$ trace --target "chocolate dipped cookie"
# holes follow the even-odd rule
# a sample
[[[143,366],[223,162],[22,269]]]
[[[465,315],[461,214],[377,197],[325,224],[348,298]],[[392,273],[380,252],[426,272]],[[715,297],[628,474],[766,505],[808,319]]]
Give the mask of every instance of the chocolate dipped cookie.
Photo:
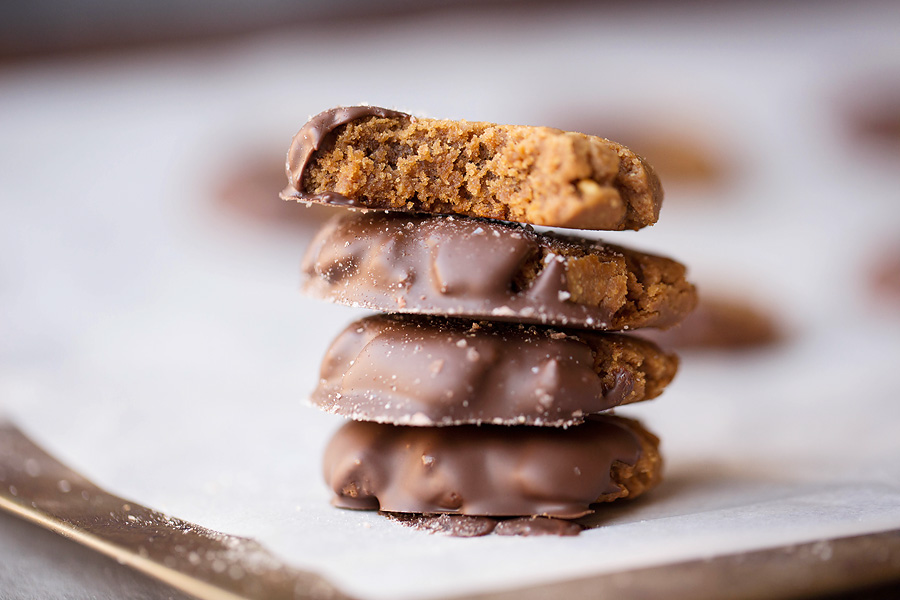
[[[281,198],[356,207],[483,217],[546,226],[602,230],[638,229],[657,222],[663,194],[658,178],[646,162],[624,146],[607,139],[545,127],[531,127],[413,117],[402,112],[367,106],[328,109],[312,118],[293,139],[286,164],[289,183]]]
[[[685,267],[671,259],[582,238],[534,231],[531,227],[481,219],[374,212],[347,212],[326,224],[311,243],[302,264],[304,291],[309,295],[347,305],[389,312],[444,315],[606,330],[622,330],[650,327],[666,328],[677,323],[695,307],[696,291],[685,278]]]
[[[637,496],[660,482],[662,461],[656,437],[635,421],[608,414],[611,408],[657,397],[674,377],[679,360],[649,341],[616,332],[644,328],[666,329],[680,323],[697,305],[697,293],[677,261],[578,236],[535,230],[533,225],[605,230],[639,229],[657,221],[662,195],[658,178],[644,160],[614,141],[556,129],[418,118],[388,109],[362,106],[328,110],[312,118],[294,138],[287,159],[288,185],[281,198],[348,208],[320,229],[302,261],[303,291],[311,297],[388,313],[357,320],[336,337],[322,361],[319,384],[309,400],[315,407],[352,419],[334,434],[325,452],[323,472],[337,507],[382,511],[395,521],[423,530],[467,537],[486,535],[575,535],[584,525],[574,520],[593,511],[596,503]]]
[[[500,426],[412,427],[353,421],[340,428],[326,448],[323,469],[326,482],[334,493],[333,504],[345,508],[428,514],[441,513],[490,516],[542,516],[576,518],[592,512],[591,504],[635,497],[657,484],[662,476],[657,438],[632,419],[602,416],[568,429]]]
[[[375,315],[352,323],[335,339],[322,361],[319,385],[310,399],[318,408],[357,420],[418,426],[445,426],[467,424],[531,425],[565,427],[581,423],[585,417],[621,405],[657,397],[676,374],[678,359],[652,343],[624,335],[519,324],[403,315]]]

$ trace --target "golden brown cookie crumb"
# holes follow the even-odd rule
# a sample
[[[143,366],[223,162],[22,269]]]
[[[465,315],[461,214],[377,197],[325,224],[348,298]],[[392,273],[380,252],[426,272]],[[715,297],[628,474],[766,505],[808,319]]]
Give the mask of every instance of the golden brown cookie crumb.
[[[532,127],[397,116],[371,116],[363,115],[335,127],[315,140],[316,150],[310,154],[310,135],[306,128],[295,138],[289,159],[291,186],[282,197],[303,200],[333,201],[338,197],[355,206],[482,217],[548,226],[608,230],[639,229],[657,221],[663,193],[657,176],[645,161],[620,144],[598,137],[544,127]]]

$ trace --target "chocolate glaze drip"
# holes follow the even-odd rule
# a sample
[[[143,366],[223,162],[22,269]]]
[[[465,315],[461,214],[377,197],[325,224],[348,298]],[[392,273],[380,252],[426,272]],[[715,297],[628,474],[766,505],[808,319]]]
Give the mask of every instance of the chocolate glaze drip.
[[[610,469],[618,462],[635,465],[641,455],[641,444],[629,420],[613,417],[598,417],[578,426],[567,429],[498,426],[408,427],[351,421],[338,430],[326,449],[324,461],[324,477],[335,494],[333,502],[338,507],[410,513],[442,513],[489,516],[543,515],[574,519],[591,512],[590,504],[621,490],[612,478]]]
[[[495,535],[510,536],[525,536],[529,537],[546,535],[567,536],[578,535],[584,527],[575,522],[555,518],[539,517],[521,517],[513,519],[498,520],[493,532]]]
[[[303,261],[304,289],[310,295],[344,304],[383,311],[442,315],[609,330],[621,329],[629,323],[654,327],[665,327],[680,321],[682,307],[659,306],[653,310],[622,316],[604,305],[581,304],[571,301],[567,283],[566,260],[557,253],[569,246],[579,246],[609,256],[622,256],[623,249],[579,238],[536,233],[531,227],[480,219],[373,212],[348,212],[323,227],[311,244]],[[543,256],[537,275],[523,290],[518,287],[523,270],[535,256]],[[607,282],[599,281],[595,284],[603,290]]]
[[[405,315],[375,315],[351,324],[335,339],[322,362],[320,383],[310,399],[319,408],[358,420],[418,426],[481,424],[568,426],[582,422],[585,416],[626,403],[645,399],[643,386],[635,390],[636,378],[646,375],[628,362],[617,363],[612,372],[598,372],[597,356],[608,357],[620,346],[644,356],[663,356],[654,344],[623,335],[510,324]],[[609,374],[614,384],[604,386]],[[674,365],[676,358],[667,357]]]
[[[325,192],[317,194],[308,194],[304,192],[303,181],[304,171],[313,153],[322,146],[335,129],[357,119],[371,117],[406,118],[408,114],[383,108],[366,106],[332,108],[316,115],[305,124],[294,138],[287,156],[286,169],[289,184],[282,194],[285,199],[292,198],[302,201],[315,201],[335,205],[352,207],[357,205],[355,201],[335,192]]]
[[[414,529],[454,537],[479,537],[493,533],[497,524],[497,519],[491,517],[481,516],[456,515],[448,514],[432,515],[382,512],[381,514],[389,519]]]
[[[479,537],[491,534],[506,536],[541,536],[545,535],[568,536],[578,535],[584,527],[576,522],[557,518],[539,517],[525,517],[503,518],[446,514],[432,515],[397,513],[386,513],[381,514],[394,521],[414,529],[454,537]]]

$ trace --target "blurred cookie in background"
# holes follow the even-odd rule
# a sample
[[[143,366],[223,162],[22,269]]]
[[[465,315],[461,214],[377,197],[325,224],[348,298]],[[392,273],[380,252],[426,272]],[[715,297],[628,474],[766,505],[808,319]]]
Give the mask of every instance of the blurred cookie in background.
[[[673,131],[640,131],[624,132],[612,134],[620,139],[627,139],[636,152],[654,166],[662,180],[669,185],[708,185],[721,183],[727,176],[729,169],[722,157],[711,148],[707,142],[692,137],[688,134],[679,134]]]
[[[277,226],[312,228],[316,227],[335,214],[335,208],[323,205],[310,205],[282,200],[278,193],[284,188],[286,180],[283,152],[272,152],[223,161],[223,171],[214,177],[213,196],[216,206],[241,219],[257,224]]]
[[[868,185],[870,176],[894,183],[900,179],[900,112],[900,63],[892,68],[872,69],[840,82],[839,86],[833,94],[832,105],[832,115],[835,121],[838,149],[841,154],[840,160],[853,163],[854,167],[866,172],[866,177],[860,177],[861,183]],[[892,203],[896,198],[882,197],[873,199]]]
[[[872,258],[868,272],[870,288],[873,298],[878,304],[890,306],[896,309],[900,309],[900,246],[895,243],[891,246],[886,246]]]
[[[845,118],[846,130],[854,141],[870,146],[875,149],[900,153],[900,68],[891,74],[874,75],[868,76],[869,81],[863,81],[849,87],[852,91],[844,93],[840,101]]]
[[[679,324],[667,330],[641,330],[640,336],[653,341],[666,349],[701,350],[749,350],[775,346],[786,339],[786,334],[770,311],[760,304],[733,294],[701,292],[697,308]]]
[[[702,128],[692,126],[692,119],[676,115],[644,115],[636,114],[624,117],[620,114],[599,114],[589,109],[561,110],[542,119],[547,125],[569,131],[574,131],[615,140],[631,149],[651,164],[664,185],[666,192],[688,188],[718,187],[724,185],[734,173],[733,160],[723,136],[717,134],[712,125],[704,124]]]

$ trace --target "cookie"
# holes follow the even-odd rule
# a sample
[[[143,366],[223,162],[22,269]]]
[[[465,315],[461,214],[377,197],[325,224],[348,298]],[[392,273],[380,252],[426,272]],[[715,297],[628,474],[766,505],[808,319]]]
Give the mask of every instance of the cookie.
[[[663,194],[657,176],[644,160],[620,144],[602,138],[548,128],[420,118],[377,107],[359,106],[331,109],[312,118],[293,139],[287,162],[288,186],[282,194],[283,198],[361,207],[482,217],[546,226],[606,230],[638,229],[657,222]]]
[[[727,349],[738,350],[764,347],[776,344],[784,339],[784,333],[768,311],[747,300],[731,297],[704,294],[698,303],[697,308],[678,325],[665,331],[642,331],[641,336],[656,342],[666,348],[703,350],[701,349]]]
[[[325,225],[312,242],[303,261],[304,291],[309,295],[334,302],[388,312],[432,314],[609,330],[673,326],[692,310],[697,299],[694,287],[685,278],[685,267],[674,260],[589,240],[535,231],[527,226],[467,218],[350,211]]]
[[[480,516],[548,516],[573,519],[592,512],[590,504],[637,496],[657,484],[661,477],[661,458],[658,451],[658,439],[636,421],[619,417],[601,416],[569,429],[506,426],[408,427],[351,420],[340,429],[326,447],[323,472],[327,484],[334,493],[333,505],[344,508],[410,513],[444,513]]]
[[[900,296],[900,246],[886,246],[878,251],[878,256],[869,267],[869,273],[870,289],[874,298],[899,308]]]
[[[335,339],[322,362],[320,383],[310,400],[321,409],[357,420],[420,426],[441,426],[482,423],[568,427],[582,422],[586,416],[621,405],[657,397],[676,374],[678,357],[662,352],[655,344],[624,335],[578,330],[564,330],[540,326],[402,315],[376,315],[354,322]]]
[[[862,78],[852,86],[852,93],[847,93],[842,103],[845,122],[845,128],[855,141],[869,146],[874,150],[893,152],[900,152],[900,84],[896,83],[900,73],[888,71],[880,74]]]

